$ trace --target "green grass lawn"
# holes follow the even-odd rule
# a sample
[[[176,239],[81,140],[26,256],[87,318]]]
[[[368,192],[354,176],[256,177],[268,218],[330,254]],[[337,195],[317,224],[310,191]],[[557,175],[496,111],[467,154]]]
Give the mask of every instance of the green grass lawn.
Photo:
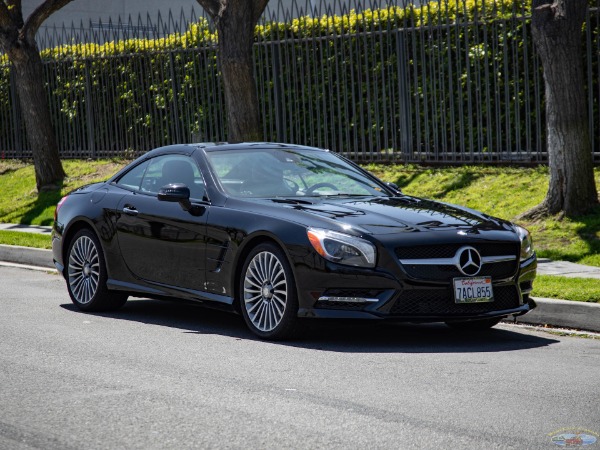
[[[20,246],[47,249],[51,249],[51,240],[50,236],[40,234],[24,232],[0,230],[0,244],[11,245],[16,245]]]
[[[578,278],[565,277],[561,276],[538,275],[534,283],[533,297],[554,298],[585,302],[600,303],[600,279]]]
[[[41,225],[52,225],[54,210],[57,203],[61,197],[70,191],[83,185],[107,179],[126,163],[119,161],[104,160],[96,161],[74,160],[64,160],[63,165],[67,176],[60,191],[37,193],[33,166],[19,161],[0,161],[0,202],[0,223],[15,223]]]
[[[423,168],[416,166],[368,164],[364,167],[386,181],[396,182],[405,193],[467,206],[501,218],[512,220],[521,213],[541,202],[545,195],[548,184],[548,169],[543,167],[535,168],[478,167],[468,166],[445,168]],[[106,179],[120,169],[127,162],[116,160],[85,161],[81,160],[64,160],[63,164],[67,175],[60,192],[45,192],[38,195],[35,186],[33,166],[19,161],[0,161],[0,223],[16,223],[42,225],[51,225],[55,206],[64,194],[82,185]],[[538,256],[581,263],[600,267],[600,208],[596,208],[591,214],[571,219],[560,219],[556,217],[536,222],[516,221],[532,232]],[[577,300],[600,302],[600,281],[549,276],[539,276],[534,287],[534,295],[542,297],[555,297]],[[4,231],[0,233],[0,243],[45,248],[50,248],[49,237],[16,232]],[[596,183],[600,186],[600,168],[595,171]]]

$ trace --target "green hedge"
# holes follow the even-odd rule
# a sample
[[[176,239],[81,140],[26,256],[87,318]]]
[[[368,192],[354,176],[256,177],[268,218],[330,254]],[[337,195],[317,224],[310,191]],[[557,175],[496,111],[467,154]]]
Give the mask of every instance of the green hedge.
[[[264,23],[256,28],[255,61],[266,140],[283,140],[328,147],[362,159],[399,158],[407,160],[482,161],[525,157],[529,160],[539,160],[544,149],[544,127],[543,83],[540,64],[535,60],[529,22],[528,2],[513,0],[434,1],[422,7],[391,8],[331,17],[299,18],[287,23]],[[215,50],[217,37],[204,18],[184,33],[153,40],[132,39],[115,43],[66,45],[42,51],[54,119],[63,154],[81,156],[81,150],[91,153],[90,137],[97,154],[144,151],[163,144],[195,140],[222,140],[226,138],[224,104]],[[5,65],[0,68],[0,129],[12,120],[8,72]],[[598,124],[598,55],[592,62],[594,86],[593,106]],[[598,48],[598,14],[588,22],[594,48]],[[0,136],[1,148],[10,149],[10,145]]]

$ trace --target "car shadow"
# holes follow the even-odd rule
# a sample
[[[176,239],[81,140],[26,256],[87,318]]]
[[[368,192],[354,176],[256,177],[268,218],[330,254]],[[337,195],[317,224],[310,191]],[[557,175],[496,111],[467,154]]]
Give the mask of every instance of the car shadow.
[[[73,304],[64,304],[60,307],[75,313],[181,329],[185,333],[226,336],[241,340],[250,340],[264,342],[268,344],[335,352],[362,353],[458,353],[516,351],[544,347],[560,341],[516,329],[494,328],[483,333],[464,333],[455,331],[442,324],[415,324],[384,321],[305,320],[303,332],[296,340],[270,342],[262,341],[248,330],[241,316],[222,311],[202,307],[195,304],[173,301],[164,301],[144,299],[130,299],[123,308],[115,312],[89,313],[80,312]]]

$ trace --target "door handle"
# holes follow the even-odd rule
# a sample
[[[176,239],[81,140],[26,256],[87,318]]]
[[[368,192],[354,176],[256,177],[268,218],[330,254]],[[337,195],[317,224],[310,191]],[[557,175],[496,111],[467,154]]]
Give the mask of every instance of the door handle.
[[[125,205],[122,210],[125,214],[129,215],[134,216],[138,214],[138,210],[133,206],[131,205]]]

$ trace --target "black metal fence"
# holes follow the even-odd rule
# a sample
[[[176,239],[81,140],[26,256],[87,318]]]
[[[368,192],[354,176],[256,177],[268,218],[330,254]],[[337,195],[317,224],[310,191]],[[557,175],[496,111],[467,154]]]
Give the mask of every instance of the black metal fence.
[[[542,163],[546,161],[543,74],[531,38],[529,3],[516,0],[438,0],[422,5],[404,1],[372,2],[349,0],[293,2],[289,9],[272,0],[256,34],[255,52],[256,72],[265,139],[326,147],[361,161],[423,162],[434,163]],[[177,142],[226,140],[225,110],[213,31],[206,17],[191,10],[190,14],[100,23],[45,30],[38,38],[45,62],[45,78],[62,157],[132,156],[155,147]],[[31,153],[23,128],[10,65],[0,64],[0,157],[30,157]],[[590,8],[582,38],[584,42],[588,100],[594,161],[600,161],[599,9]]]

